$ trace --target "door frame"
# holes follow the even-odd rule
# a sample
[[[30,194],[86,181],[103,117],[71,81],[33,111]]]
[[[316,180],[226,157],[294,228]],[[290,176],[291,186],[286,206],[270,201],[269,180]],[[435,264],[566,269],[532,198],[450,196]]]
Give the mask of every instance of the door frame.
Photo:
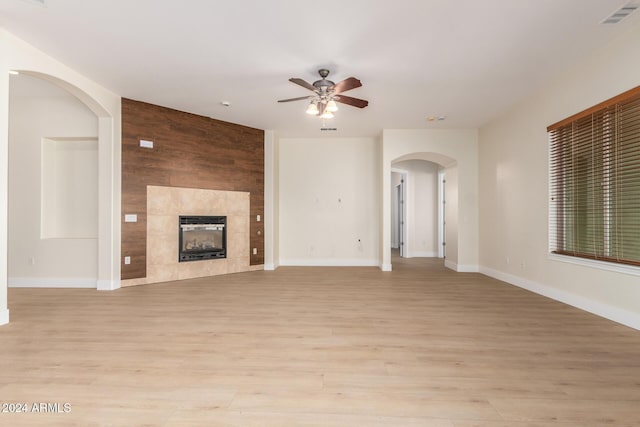
[[[445,219],[446,207],[446,198],[445,194],[446,184],[446,172],[442,168],[438,173],[438,202],[437,200],[438,208],[438,258],[446,258],[446,223]]]
[[[398,200],[398,220],[400,227],[400,233],[398,237],[399,241],[400,257],[408,257],[408,239],[409,237],[407,232],[408,222],[408,216],[407,214],[409,201],[407,196],[408,180],[408,171],[402,169],[392,168],[391,171],[397,173],[401,176],[400,187],[400,193],[402,197],[402,200]],[[392,191],[397,191],[395,186]]]

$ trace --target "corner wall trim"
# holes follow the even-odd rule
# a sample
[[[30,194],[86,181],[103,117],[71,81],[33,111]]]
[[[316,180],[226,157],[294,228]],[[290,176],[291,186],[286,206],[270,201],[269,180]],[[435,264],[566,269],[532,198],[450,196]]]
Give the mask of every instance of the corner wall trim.
[[[0,325],[4,325],[9,323],[9,310],[7,309],[0,309]]]
[[[478,266],[476,265],[464,265],[458,264],[452,261],[449,261],[445,259],[444,265],[448,268],[461,273],[479,272],[480,271]]]
[[[459,271],[456,269],[458,268],[457,263],[454,262],[449,260],[445,259],[444,266],[445,264],[445,267],[455,271]]]
[[[119,280],[99,280],[97,281],[97,285],[96,287],[98,291],[112,291],[121,288],[121,284]]]
[[[596,301],[546,285],[486,267],[480,267],[480,273],[496,279],[566,304],[621,324],[640,331],[640,314]]]
[[[91,288],[95,289],[97,286],[97,280],[89,278],[58,278],[24,277],[8,277],[8,286],[16,288],[27,288],[31,287],[38,288]]]

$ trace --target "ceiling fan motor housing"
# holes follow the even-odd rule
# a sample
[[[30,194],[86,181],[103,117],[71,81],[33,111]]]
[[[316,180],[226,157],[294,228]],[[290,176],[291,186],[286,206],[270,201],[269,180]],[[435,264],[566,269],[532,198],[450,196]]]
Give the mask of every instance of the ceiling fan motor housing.
[[[318,80],[313,83],[313,86],[317,88],[321,91],[323,92],[327,91],[328,88],[335,86],[335,83],[325,78],[329,75],[330,71],[326,69],[321,69],[317,71],[322,78],[323,79],[319,80]]]

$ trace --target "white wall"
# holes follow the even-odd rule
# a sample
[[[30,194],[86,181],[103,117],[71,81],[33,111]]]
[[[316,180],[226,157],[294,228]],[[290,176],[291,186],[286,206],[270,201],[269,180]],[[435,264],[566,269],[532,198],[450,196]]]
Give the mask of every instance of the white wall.
[[[458,231],[459,200],[458,193],[458,166],[450,166],[445,171],[445,180],[446,180],[444,197],[446,202],[444,207],[445,227],[444,239],[445,243],[445,265],[452,269],[457,269],[459,244],[458,243],[459,238]]]
[[[280,265],[378,265],[379,183],[379,173],[378,144],[374,138],[330,138],[304,139],[282,138],[279,143],[279,226],[280,234],[279,243]]]
[[[548,151],[547,126],[592,106],[640,84],[640,25],[619,39],[613,41],[607,49],[594,53],[589,60],[580,63],[526,101],[480,130],[480,247],[482,272],[634,327],[640,329],[640,277],[581,265],[570,264],[550,259],[548,253]]]
[[[436,163],[420,160],[407,160],[393,163],[391,167],[406,171],[408,175],[407,184],[407,198],[406,202],[407,214],[407,230],[406,257],[436,257],[438,253],[438,213],[437,209],[438,195],[438,172],[440,167]],[[392,199],[396,190],[392,189]]]
[[[452,215],[457,214],[446,227],[456,227],[458,240],[456,251],[451,250],[449,237],[447,237],[447,266],[458,271],[477,271],[478,265],[478,188],[477,184],[478,172],[478,136],[476,130],[391,130],[385,129],[382,138],[382,175],[387,178],[382,180],[381,196],[383,201],[381,241],[382,255],[382,270],[391,270],[390,243],[390,175],[392,162],[411,158],[431,161],[447,168],[456,167],[457,178],[455,182],[456,188],[451,184],[446,187],[448,193],[447,204],[451,203],[454,196],[458,208],[455,212],[447,210]]]
[[[9,322],[9,313],[7,297],[7,246],[8,238],[7,234],[8,228],[8,133],[9,107],[9,76],[8,71],[10,67],[6,50],[6,34],[0,30],[0,326]]]
[[[43,138],[41,145],[41,231],[41,238],[89,238],[97,241],[98,225],[98,137],[69,137]],[[11,190],[12,183],[10,170],[10,199],[12,199]],[[10,153],[11,161],[9,167],[13,167],[13,158]],[[10,215],[9,222],[13,223]]]
[[[9,70],[19,70],[25,73],[38,75],[62,86],[83,101],[98,116],[99,162],[99,239],[98,289],[113,289],[119,287],[120,269],[120,166],[121,158],[120,154],[121,124],[120,97],[38,50],[0,28],[0,324],[8,322],[9,316],[7,297],[7,262],[8,156],[9,82]]]
[[[265,232],[264,241],[265,248],[264,261],[264,270],[275,270],[279,265],[279,175],[279,138],[277,134],[274,130],[265,130],[265,190],[264,201],[265,205],[264,210],[264,228]]]
[[[94,113],[76,98],[70,96],[45,97],[27,96],[11,97],[9,131],[9,192],[8,273],[10,285],[40,285],[53,284],[64,286],[81,283],[85,286],[96,287],[98,258],[97,249],[97,196],[98,192],[97,163],[98,120]],[[43,137],[53,144],[65,144],[62,139],[81,138],[90,141],[83,141],[83,145],[93,145],[95,159],[85,158],[82,165],[68,165],[60,169],[43,158]],[[62,194],[45,194],[42,187],[55,181],[56,177],[64,179],[66,189],[73,183],[81,184],[82,195],[85,200],[63,200]],[[66,236],[82,234],[82,238],[40,238],[45,230],[40,226],[48,228],[49,236]],[[50,209],[42,211],[41,200],[50,202]],[[50,169],[52,173],[44,177],[40,172]],[[32,77],[15,76],[15,78],[32,79]],[[92,156],[90,150],[81,154]]]

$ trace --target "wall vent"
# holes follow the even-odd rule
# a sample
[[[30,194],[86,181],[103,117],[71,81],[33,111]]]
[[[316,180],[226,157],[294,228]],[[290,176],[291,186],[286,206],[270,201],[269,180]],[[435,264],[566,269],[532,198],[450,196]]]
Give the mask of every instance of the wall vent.
[[[617,24],[636,10],[640,7],[640,4],[634,1],[627,3],[602,21],[601,20],[601,24]]]

